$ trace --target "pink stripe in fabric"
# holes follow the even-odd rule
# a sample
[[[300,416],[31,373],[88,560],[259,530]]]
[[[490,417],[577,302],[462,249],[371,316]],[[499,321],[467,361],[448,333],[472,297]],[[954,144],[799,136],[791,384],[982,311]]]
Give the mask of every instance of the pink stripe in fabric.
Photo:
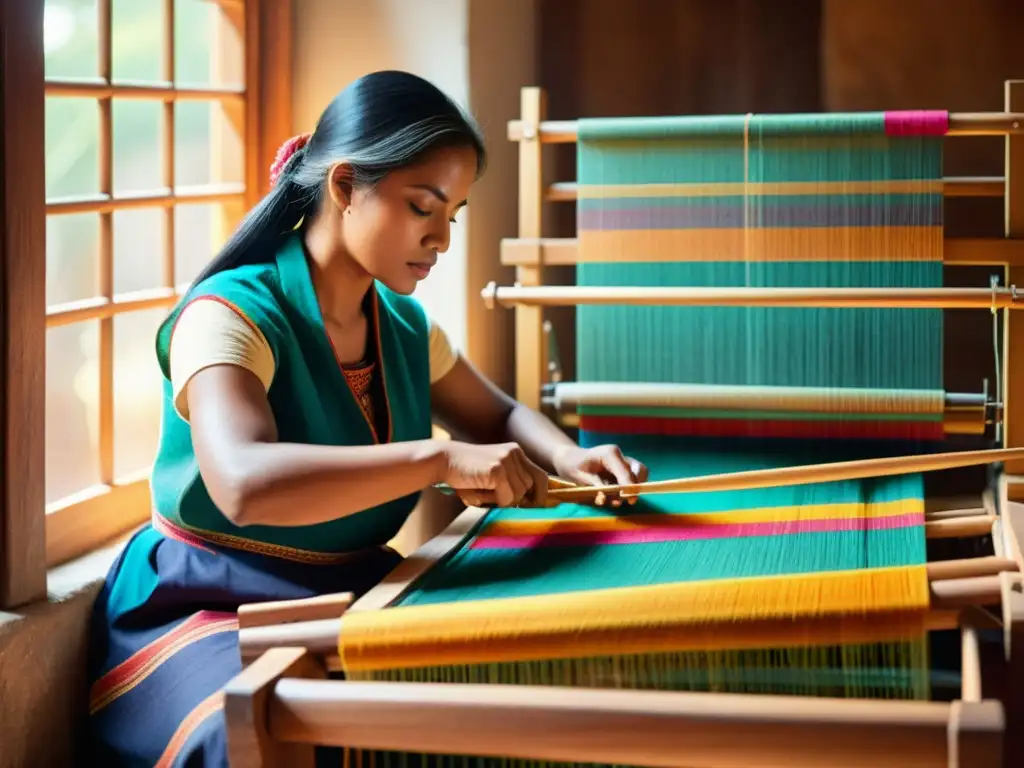
[[[690,528],[670,528],[648,527],[629,530],[492,536],[483,535],[476,538],[470,546],[474,549],[523,549],[554,546],[586,546],[654,543],[672,541],[751,537],[762,537],[806,533],[819,533],[897,529],[925,524],[923,512],[874,518],[819,519],[779,522],[768,522],[694,526]]]
[[[909,110],[905,111],[889,111],[884,114],[885,133],[890,136],[943,136],[948,132],[949,120],[949,111],[935,110]]]

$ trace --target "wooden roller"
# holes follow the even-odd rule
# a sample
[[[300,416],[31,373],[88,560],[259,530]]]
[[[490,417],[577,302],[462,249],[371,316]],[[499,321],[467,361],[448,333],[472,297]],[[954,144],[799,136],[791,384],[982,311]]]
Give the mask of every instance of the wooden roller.
[[[565,502],[582,503],[593,503],[598,495],[624,498],[646,494],[679,493],[711,491],[728,491],[859,479],[936,471],[1024,459],[1024,448],[1013,448],[955,452],[860,460],[746,471],[623,485],[585,486],[552,489],[547,492],[547,504],[551,505]]]
[[[951,112],[948,116],[948,127],[945,136],[1004,136],[1024,133],[1024,114],[1013,112],[987,112],[977,113]],[[574,120],[545,120],[536,125],[523,120],[512,120],[508,122],[507,137],[510,141],[531,141],[538,140],[542,143],[575,143],[578,138],[578,123]]]
[[[941,415],[945,434],[985,434],[988,401],[985,394],[955,393],[927,390],[898,390],[871,388],[721,385],[657,382],[559,382],[545,387],[541,404],[556,411],[586,407],[668,408],[731,411],[826,413],[839,415],[866,414]]]
[[[492,281],[480,292],[486,307],[523,305],[534,306],[631,305],[667,306],[672,305],[699,306],[857,308],[1005,309],[1021,309],[1024,305],[1015,287],[1003,288],[760,288],[670,287],[498,286]]]

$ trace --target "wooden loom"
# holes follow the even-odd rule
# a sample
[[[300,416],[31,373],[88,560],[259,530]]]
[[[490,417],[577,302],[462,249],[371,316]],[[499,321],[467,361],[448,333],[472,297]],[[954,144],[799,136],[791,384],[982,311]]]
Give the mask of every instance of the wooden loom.
[[[982,435],[997,425],[1001,451],[957,455],[945,465],[940,457],[914,457],[909,467],[890,460],[865,467],[868,472],[919,471],[992,462],[989,486],[962,490],[955,499],[929,499],[925,526],[927,538],[953,545],[928,564],[933,629],[959,629],[961,641],[961,689],[951,701],[893,702],[728,694],[568,689],[450,684],[347,682],[326,679],[337,667],[342,615],[387,609],[467,537],[485,512],[468,509],[443,534],[426,544],[377,587],[353,603],[350,595],[335,595],[295,603],[246,606],[239,613],[241,651],[247,668],[226,688],[226,704],[232,765],[312,765],[312,744],[411,752],[660,766],[982,766],[1019,765],[1024,756],[1024,606],[1024,505],[1015,500],[1024,496],[1024,408],[1013,408],[1024,374],[1024,355],[1010,356],[1011,338],[1024,337],[1024,314],[1009,311],[1018,300],[1013,287],[907,292],[644,289],[602,291],[542,286],[543,266],[574,264],[574,242],[541,239],[542,199],[573,199],[573,185],[542,186],[541,144],[574,142],[574,124],[544,122],[542,92],[524,88],[521,120],[510,123],[509,138],[520,142],[520,237],[503,243],[502,261],[517,268],[517,286],[484,290],[486,301],[516,308],[517,398],[534,406],[558,406],[560,394],[575,402],[588,395],[584,387],[550,388],[542,307],[595,302],[797,303],[973,307],[1002,311],[1004,364],[1001,402],[992,402],[987,393],[947,397],[945,423],[948,434]],[[953,135],[1006,135],[1006,180],[946,179],[946,194],[1006,196],[1006,240],[946,242],[946,263],[1005,266],[1005,285],[1024,284],[1024,251],[1014,239],[1024,234],[1024,83],[1007,83],[1006,113],[950,116]],[[800,468],[685,481],[667,490],[675,492],[732,483],[755,485],[864,475],[864,463],[816,475]],[[995,632],[1001,636],[1003,653],[987,659],[978,637]],[[566,500],[595,493],[560,489],[552,493]],[[741,400],[747,394],[718,391],[714,397]],[[687,391],[682,397],[705,397],[705,391]],[[653,388],[640,397],[665,397]]]

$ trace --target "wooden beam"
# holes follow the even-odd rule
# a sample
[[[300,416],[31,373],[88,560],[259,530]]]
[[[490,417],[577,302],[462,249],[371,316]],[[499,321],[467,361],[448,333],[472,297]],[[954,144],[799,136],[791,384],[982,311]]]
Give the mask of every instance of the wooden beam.
[[[279,148],[294,132],[292,102],[292,24],[294,0],[262,0],[261,5],[263,30],[260,39],[261,76],[259,126],[260,165],[263,170],[259,190],[261,195],[269,191],[269,169]]]
[[[947,266],[1013,266],[1024,269],[1024,239],[982,238],[947,238],[944,242],[943,262]],[[578,242],[576,238],[520,238],[504,238],[501,243],[501,262],[506,266],[527,267],[539,264],[546,266],[567,266],[577,264]],[[1024,279],[1017,270],[1016,286],[1024,289]]]
[[[250,207],[269,191],[269,170],[279,146],[293,134],[291,88],[292,29],[293,0],[248,0],[245,7],[246,53],[245,73],[247,98],[245,138],[246,147],[245,178],[247,189],[247,203]]]
[[[45,516],[46,546],[46,567],[54,567],[86,554],[127,534],[150,519],[151,511],[150,486],[145,476],[124,481],[108,486],[97,486],[50,506]]]
[[[325,672],[316,659],[302,648],[276,648],[269,651],[237,675],[224,687],[224,710],[226,722],[229,763],[233,766],[259,766],[263,768],[312,768],[316,764],[314,745],[283,742],[273,739],[268,729],[268,707],[276,684],[283,678],[324,679]]]
[[[300,679],[286,675],[275,684],[266,708],[267,728],[274,742],[323,744],[356,749],[451,754],[576,763],[601,762],[669,767],[683,765],[711,767],[784,765],[796,768],[825,765],[841,768],[869,765],[904,766],[968,766],[988,768],[998,767],[1004,715],[999,702],[876,702],[808,697],[653,691],[602,690],[598,693],[579,689],[546,686],[357,682]]]
[[[0,123],[3,127],[3,139],[0,145],[0,176],[3,186],[0,195],[0,325],[3,331],[0,343],[0,386],[2,390],[2,488],[0,512],[0,609],[14,607],[46,597],[44,513],[45,337],[45,197],[43,3],[39,2],[0,2]]]
[[[538,88],[523,88],[521,94],[521,112],[526,134],[519,144],[519,182],[518,201],[519,221],[518,234],[527,244],[523,247],[529,252],[528,262],[516,267],[516,283],[526,286],[539,286],[543,284],[543,260],[539,244],[542,233],[543,180],[542,147],[539,135],[539,126],[544,119],[546,107],[544,90]],[[540,395],[545,378],[546,363],[545,342],[543,327],[543,309],[539,307],[520,307],[515,314],[516,383],[515,395],[519,402],[538,410],[540,406]]]
[[[944,243],[943,263],[947,266],[1024,266],[1024,240],[994,238],[945,238]]]
[[[1004,427],[1003,442],[1005,446],[1024,446],[1024,348],[1024,317],[1016,317],[1016,313],[1004,312],[1003,381],[1003,406]],[[1004,195],[1005,237],[1024,243],[1024,136],[1008,135],[1005,139],[1005,191]],[[1005,108],[1024,108],[1024,80],[1013,80],[1005,83]],[[1024,281],[1024,264],[1015,263],[1008,266],[1006,273],[1007,284],[1021,285]],[[1007,463],[1005,471],[1011,474],[1024,474],[1024,461]],[[1010,354],[1015,347],[1018,352]]]
[[[159,190],[136,191],[128,194],[115,195],[93,194],[47,200],[46,215],[64,215],[84,213],[106,213],[122,210],[133,210],[149,208],[161,208],[168,209],[178,205],[234,202],[244,194],[244,186],[236,183],[173,187],[171,185]]]
[[[1010,134],[1024,134],[1024,113],[949,113],[949,128],[946,135],[951,137],[966,136],[1002,136]],[[536,136],[544,144],[575,143],[578,137],[578,120],[541,121],[538,131],[525,116],[521,120],[508,121],[507,134],[509,141],[533,140]]]

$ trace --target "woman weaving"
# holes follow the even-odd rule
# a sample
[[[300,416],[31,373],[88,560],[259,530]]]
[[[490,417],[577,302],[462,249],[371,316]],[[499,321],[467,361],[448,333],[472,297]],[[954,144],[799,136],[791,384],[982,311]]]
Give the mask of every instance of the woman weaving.
[[[91,736],[93,756],[103,765],[226,765],[227,757],[219,691],[240,670],[235,612],[240,604],[346,591],[362,594],[394,568],[400,557],[386,546],[412,511],[423,488],[444,481],[469,504],[515,505],[529,494],[542,499],[549,472],[585,484],[643,481],[647,470],[612,447],[580,448],[540,415],[510,400],[453,351],[446,336],[409,295],[448,248],[451,228],[485,162],[483,140],[469,117],[433,86],[414,75],[383,71],[350,84],[327,108],[313,134],[287,141],[271,170],[272,187],[157,332],[157,356],[165,377],[162,435],[151,478],[154,522],[135,535],[116,561],[96,602],[91,649]],[[435,417],[469,442],[430,439]]]

